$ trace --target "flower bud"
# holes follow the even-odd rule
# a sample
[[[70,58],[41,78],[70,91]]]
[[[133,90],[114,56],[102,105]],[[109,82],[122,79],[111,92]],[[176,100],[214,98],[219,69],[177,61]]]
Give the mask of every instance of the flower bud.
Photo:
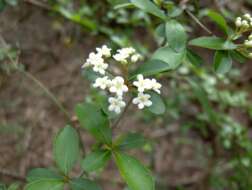
[[[252,47],[252,40],[245,40],[244,45],[248,47]]]

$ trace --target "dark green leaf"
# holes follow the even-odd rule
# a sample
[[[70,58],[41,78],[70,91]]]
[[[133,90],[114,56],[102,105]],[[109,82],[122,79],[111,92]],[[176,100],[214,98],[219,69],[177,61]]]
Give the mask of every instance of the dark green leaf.
[[[166,38],[169,47],[170,47],[174,50],[178,52],[184,51],[184,50],[186,46],[187,39],[187,35],[183,26],[175,20],[171,20],[167,22],[165,26]]]
[[[189,42],[190,45],[195,46],[211,49],[218,50],[232,50],[237,48],[237,46],[233,43],[229,41],[225,41],[224,39],[216,37],[202,37],[194,39]]]
[[[211,10],[209,10],[206,15],[220,27],[220,29],[224,31],[227,35],[231,33],[231,29],[229,28],[225,19],[222,15],[215,11]]]
[[[149,93],[151,96],[150,100],[152,101],[152,105],[149,107],[148,108],[149,111],[155,114],[159,115],[164,113],[166,109],[164,102],[160,95],[154,92],[149,92]]]
[[[232,59],[228,51],[216,51],[214,59],[214,69],[217,73],[224,74],[230,70],[232,66]]]
[[[85,103],[83,104],[78,104],[76,107],[75,111],[79,121],[82,127],[89,131],[96,139],[102,142],[109,144],[111,144],[112,140],[112,132],[110,127],[109,126],[109,121],[107,117],[102,111],[101,109],[94,104],[90,103]]]
[[[27,181],[30,182],[34,181],[39,180],[54,179],[61,180],[63,179],[63,177],[59,175],[55,172],[49,169],[43,168],[37,168],[35,169],[34,169],[30,171],[29,172],[27,176]]]
[[[58,134],[55,139],[54,144],[53,151],[54,149],[54,158],[57,164],[57,165],[62,172],[67,175],[70,171],[79,157],[79,138],[78,134],[75,129],[69,126],[63,128]]]
[[[139,161],[132,157],[123,153],[117,152],[114,153],[116,163],[121,175],[131,190],[154,190],[155,188],[155,182],[148,169],[142,165]]]
[[[233,59],[238,62],[240,63],[244,63],[249,59],[247,58],[239,52],[235,50],[231,50],[230,52],[229,50],[230,55],[232,58]]]
[[[164,20],[166,19],[166,17],[162,10],[160,9],[153,3],[149,0],[130,0],[134,5],[140,9],[142,9],[142,10],[158,17]]]
[[[64,182],[63,182],[59,180],[35,180],[37,181],[33,181],[29,183],[25,186],[24,190],[63,190],[64,188]]]
[[[94,182],[88,179],[80,178],[76,179],[72,179],[70,182],[70,186],[72,190],[102,190],[101,187]]]
[[[111,156],[111,152],[110,152],[107,150],[98,150],[96,151],[91,153],[86,156],[83,160],[81,164],[83,169],[88,172],[91,172],[99,169],[104,167]]]
[[[204,62],[202,58],[197,54],[191,50],[189,49],[187,49],[187,58],[190,62],[192,64],[197,67],[203,64]]]
[[[0,12],[2,12],[6,6],[5,0],[0,0]]]
[[[146,141],[142,134],[136,133],[129,133],[125,135],[120,136],[116,143],[119,149],[123,150],[128,149],[139,148],[146,144]]]

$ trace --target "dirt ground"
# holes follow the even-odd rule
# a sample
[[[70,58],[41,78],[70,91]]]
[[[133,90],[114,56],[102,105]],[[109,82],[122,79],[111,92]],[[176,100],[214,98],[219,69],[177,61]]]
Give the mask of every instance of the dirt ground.
[[[8,43],[18,47],[21,51],[19,59],[20,63],[24,64],[27,70],[31,73],[56,95],[71,114],[74,115],[73,110],[75,105],[83,100],[88,93],[89,89],[89,83],[82,78],[80,67],[87,54],[99,44],[103,44],[97,38],[88,34],[82,35],[83,33],[79,27],[69,22],[60,19],[60,21],[46,11],[27,5],[23,5],[15,8],[8,9],[0,14],[0,29],[1,35],[5,38]],[[9,76],[5,76],[5,81],[0,87],[0,124],[3,128],[0,134],[0,170],[7,171],[20,176],[25,176],[29,169],[37,167],[47,167],[53,165],[52,156],[52,140],[56,132],[65,125],[66,121],[65,117],[54,104],[43,92],[37,85],[19,73],[15,73]],[[196,183],[201,179],[206,163],[204,156],[205,152],[202,148],[203,143],[197,135],[192,133],[191,143],[178,143],[189,139],[178,132],[179,124],[175,124],[167,131],[161,131],[161,134],[156,143],[157,148],[153,157],[143,156],[145,153],[134,152],[139,158],[144,159],[146,163],[151,162],[154,168],[155,175],[159,176],[160,184],[169,184],[171,187],[180,184],[193,188]],[[112,163],[101,174],[103,180],[101,182],[106,190],[112,189],[119,190],[123,189],[120,178]],[[142,123],[136,118],[130,119],[126,117],[121,123],[120,130],[135,130],[150,133],[150,128],[146,129]],[[83,131],[83,140],[88,147],[93,143],[93,139]],[[10,182],[15,179],[0,174],[0,181]],[[155,133],[160,133],[156,128]]]

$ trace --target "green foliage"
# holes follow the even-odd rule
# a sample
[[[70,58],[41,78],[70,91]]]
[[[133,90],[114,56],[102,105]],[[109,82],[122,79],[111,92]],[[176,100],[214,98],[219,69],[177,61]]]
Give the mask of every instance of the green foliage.
[[[227,41],[221,38],[217,37],[201,37],[194,39],[189,42],[189,45],[196,46],[200,47],[205,48],[216,50],[233,50],[237,48],[237,46],[233,43],[229,41]]]
[[[112,140],[112,135],[111,128],[109,128],[109,121],[106,115],[102,111],[99,107],[94,104],[90,103],[86,103],[82,104],[78,104],[76,107],[75,111],[78,118],[82,127],[89,131],[97,140],[107,144],[111,144]]]
[[[64,128],[60,132],[56,137],[54,141],[54,157],[57,164],[57,165],[62,172],[67,175],[73,167],[75,163],[79,157],[79,137],[75,129],[69,126],[68,126]]]
[[[82,168],[87,172],[91,172],[99,169],[104,167],[111,156],[111,152],[107,150],[99,150],[92,152],[85,157],[82,162]]]
[[[154,180],[150,173],[148,169],[143,166],[139,161],[132,157],[123,153],[117,152],[114,153],[116,163],[123,178],[126,182],[130,189],[135,190],[153,190],[155,189],[155,185]]]
[[[227,51],[216,51],[214,59],[214,70],[218,73],[223,74],[227,73],[231,68],[232,66],[232,59],[229,52]]]
[[[77,179],[72,179],[70,182],[70,186],[72,190],[101,190],[100,186],[99,186],[94,182],[88,179],[80,178],[75,178]]]
[[[124,135],[123,135],[119,137],[116,141],[116,147],[121,150],[125,150],[130,149],[143,147],[146,143],[146,140],[141,134],[137,133],[129,133]]]

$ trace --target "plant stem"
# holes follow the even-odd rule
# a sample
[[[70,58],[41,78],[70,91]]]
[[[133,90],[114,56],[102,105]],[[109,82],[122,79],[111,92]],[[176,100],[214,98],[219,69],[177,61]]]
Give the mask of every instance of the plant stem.
[[[123,111],[119,117],[112,126],[111,128],[113,129],[117,127],[120,122],[125,115],[127,111],[130,106],[133,99],[133,97],[131,97]]]

